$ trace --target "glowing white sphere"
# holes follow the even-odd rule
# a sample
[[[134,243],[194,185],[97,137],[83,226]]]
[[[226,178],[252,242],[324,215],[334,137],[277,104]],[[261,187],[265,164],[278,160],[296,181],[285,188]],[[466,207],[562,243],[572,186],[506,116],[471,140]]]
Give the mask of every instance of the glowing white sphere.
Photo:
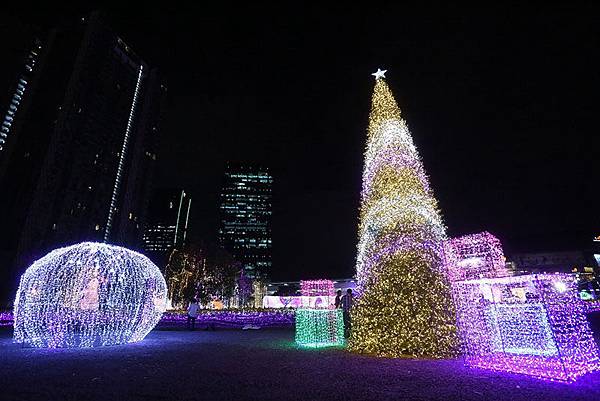
[[[14,341],[37,347],[84,347],[119,344],[140,341],[156,326],[166,308],[167,292],[165,280],[157,266],[142,254],[121,247],[99,243],[86,242],[55,250],[33,263],[22,275],[14,306]]]

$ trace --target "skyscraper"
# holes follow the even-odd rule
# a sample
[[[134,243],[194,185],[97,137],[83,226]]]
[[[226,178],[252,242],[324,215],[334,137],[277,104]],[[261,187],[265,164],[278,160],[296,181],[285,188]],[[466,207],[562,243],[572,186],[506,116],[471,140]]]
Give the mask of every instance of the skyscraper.
[[[11,148],[10,144],[15,142],[11,134],[15,131],[17,131],[21,121],[21,118],[26,112],[28,101],[31,97],[30,93],[34,92],[35,82],[39,76],[40,64],[40,58],[42,51],[42,43],[40,39],[34,36],[30,36],[29,40],[25,40],[21,48],[15,49],[16,55],[12,68],[9,68],[8,77],[9,82],[7,92],[2,94],[3,99],[1,103],[0,148],[0,172],[5,166],[5,164],[9,157],[9,152]]]
[[[220,206],[221,218],[219,233],[219,238],[221,245],[242,263],[248,275],[254,277],[268,275],[272,264],[271,250],[272,246],[271,231],[272,203],[272,190],[273,178],[269,172],[268,168],[246,165],[229,165],[225,174]]]
[[[192,200],[190,196],[182,189],[162,189],[155,192],[150,204],[147,216],[147,221],[143,236],[144,248],[145,253],[162,269],[164,269],[168,255],[172,249],[180,249],[185,243],[188,227],[189,218]]]
[[[19,124],[10,134],[10,158],[2,163],[4,167],[0,172],[0,206],[8,218],[0,234],[0,251],[4,256],[2,270],[13,269],[6,277],[9,294],[14,289],[19,272],[34,260],[55,247],[85,240],[109,242],[141,249],[142,232],[157,150],[157,141],[163,100],[166,88],[160,83],[156,69],[151,68],[95,14],[56,28],[47,35],[39,68],[39,80]]]

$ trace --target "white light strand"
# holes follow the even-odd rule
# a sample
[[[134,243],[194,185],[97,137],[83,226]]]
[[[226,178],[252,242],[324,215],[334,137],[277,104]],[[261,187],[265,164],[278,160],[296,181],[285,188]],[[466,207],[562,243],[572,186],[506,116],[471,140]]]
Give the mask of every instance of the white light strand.
[[[128,146],[130,133],[133,120],[137,104],[137,100],[143,71],[143,65],[140,64],[138,75],[131,107],[124,138],[119,160],[115,182],[113,189],[107,222],[104,237],[104,242],[108,242],[116,207],[116,204],[119,192],[124,162]]]
[[[167,290],[165,281],[157,266],[143,255],[125,248],[99,243],[88,242],[54,250],[31,265],[22,276],[16,297],[14,312],[14,341],[36,347],[85,347],[119,344],[140,341],[157,324],[166,308]]]

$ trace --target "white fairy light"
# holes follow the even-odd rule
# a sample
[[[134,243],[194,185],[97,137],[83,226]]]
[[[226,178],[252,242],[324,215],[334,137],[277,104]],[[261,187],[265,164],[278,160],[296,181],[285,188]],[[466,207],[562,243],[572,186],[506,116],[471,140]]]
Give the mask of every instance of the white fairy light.
[[[122,344],[142,340],[158,322],[166,308],[166,283],[158,267],[142,254],[117,246],[88,242],[54,250],[31,265],[22,276],[15,302],[14,315],[14,341],[36,347],[85,347]]]
[[[117,206],[116,204],[119,193],[124,163],[129,143],[130,134],[135,114],[138,101],[138,95],[140,91],[140,86],[143,75],[143,65],[140,65],[133,96],[132,103],[126,127],[123,143],[119,155],[119,159],[116,176],[111,199],[104,237],[104,242],[109,241],[114,216],[116,212]]]

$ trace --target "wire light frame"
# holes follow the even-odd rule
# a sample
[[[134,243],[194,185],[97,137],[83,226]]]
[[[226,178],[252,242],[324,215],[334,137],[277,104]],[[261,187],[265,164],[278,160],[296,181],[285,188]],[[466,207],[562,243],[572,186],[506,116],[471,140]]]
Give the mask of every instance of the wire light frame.
[[[335,309],[333,304],[334,292],[333,282],[330,280],[309,280],[307,281],[301,281],[301,292],[304,300],[310,297],[317,297],[317,301],[310,307],[304,306],[296,310],[296,325],[295,340],[297,344],[301,346],[314,348],[332,346],[340,346],[344,344],[344,331],[342,309]],[[323,301],[318,302],[319,298]]]
[[[443,246],[444,264],[449,280],[454,281],[482,278],[505,277],[509,275],[506,266],[506,261],[500,240],[485,230],[484,232],[466,235],[461,237],[445,240]]]
[[[157,324],[166,308],[166,283],[159,269],[145,256],[125,248],[99,243],[88,242],[54,250],[31,265],[22,276],[16,296],[14,311],[14,341],[33,347],[87,347],[128,343],[142,340]]]
[[[452,283],[457,310],[458,326],[464,349],[465,364],[470,367],[525,374],[545,379],[572,382],[582,375],[599,367],[598,350],[576,290],[576,280],[571,274],[540,274],[512,277],[468,280]]]
[[[315,300],[310,307],[314,309],[333,309],[334,305],[333,305],[335,294],[334,284],[332,280],[320,279],[322,280],[302,280],[300,283],[301,292],[303,301],[303,306],[310,306],[306,303],[314,296]]]

